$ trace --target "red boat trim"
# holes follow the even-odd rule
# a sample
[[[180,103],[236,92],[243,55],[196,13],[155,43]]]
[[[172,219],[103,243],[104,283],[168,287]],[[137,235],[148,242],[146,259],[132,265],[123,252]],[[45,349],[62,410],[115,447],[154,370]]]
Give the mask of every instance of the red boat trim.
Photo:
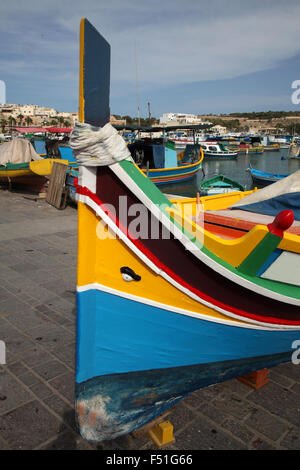
[[[232,313],[241,317],[253,319],[260,322],[282,325],[300,325],[299,314],[299,307],[274,300],[250,291],[217,273],[200,261],[195,259],[191,253],[184,251],[184,266],[181,260],[184,248],[178,240],[171,236],[167,245],[162,245],[163,239],[156,240],[146,239],[137,239],[133,237],[120,221],[118,216],[114,217],[107,208],[106,204],[112,204],[117,212],[119,196],[126,194],[131,203],[137,203],[138,199],[133,195],[129,194],[129,190],[107,167],[101,167],[98,171],[97,179],[101,177],[101,184],[97,184],[97,194],[90,192],[88,188],[78,187],[77,192],[89,197],[107,213],[111,219],[137,248],[150,260],[176,282],[202,299],[221,309]],[[189,281],[185,280],[182,276],[177,274],[160,259],[165,258],[167,262],[173,264],[177,271],[182,271],[182,273]],[[206,293],[193,286],[190,282],[202,283],[201,287],[206,288]],[[153,253],[158,250],[155,241],[159,241],[160,247],[159,258]],[[171,248],[172,256],[168,258],[166,247]],[[265,315],[257,314],[262,308]],[[237,305],[244,305],[243,309],[238,308]],[[208,294],[213,291],[214,297]],[[206,282],[200,281],[202,276]],[[226,298],[228,303],[223,303]],[[128,224],[131,222],[128,216]],[[179,250],[179,243],[182,249]]]
[[[204,222],[209,224],[213,224],[226,227],[230,227],[234,229],[242,230],[246,232],[250,231],[254,227],[259,224],[252,221],[243,220],[238,218],[239,217],[234,217],[234,209],[233,212],[233,217],[231,217],[215,214],[217,213],[211,213],[208,211],[204,212]],[[295,225],[290,227],[285,231],[288,233],[292,233],[300,236],[300,226]],[[194,221],[197,223],[197,220]],[[208,229],[209,231],[209,226]]]

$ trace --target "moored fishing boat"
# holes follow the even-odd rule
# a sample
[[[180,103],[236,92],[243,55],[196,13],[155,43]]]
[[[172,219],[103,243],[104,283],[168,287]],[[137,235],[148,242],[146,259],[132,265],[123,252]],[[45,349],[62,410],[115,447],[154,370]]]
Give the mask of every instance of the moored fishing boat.
[[[238,191],[244,191],[244,186],[238,182],[235,181],[223,175],[219,174],[201,181],[198,188],[201,196],[208,195],[219,194]]]
[[[134,142],[128,146],[137,165],[145,176],[149,178],[155,185],[160,186],[166,184],[180,183],[185,182],[193,178],[202,166],[203,153],[198,145],[187,145],[182,155],[178,156],[176,151],[174,151],[172,146],[150,143],[152,142]],[[76,203],[74,182],[74,178],[78,178],[78,173],[77,169],[78,165],[73,156],[72,149],[59,147],[62,158],[68,159],[71,169],[67,175],[67,186],[69,190],[70,199]]]
[[[178,198],[175,196],[170,197],[172,204],[176,205],[180,211],[197,222],[198,221],[207,231],[226,239],[232,239],[242,237],[258,224],[268,225],[272,223],[274,217],[279,211],[292,209],[294,214],[294,222],[285,232],[296,235],[300,235],[300,223],[299,196],[300,192],[299,177],[300,172],[298,172],[264,189],[256,189],[249,191],[220,194],[197,198]]]
[[[300,321],[299,264],[300,242],[297,236],[284,233],[294,219],[291,211],[278,215],[272,224],[257,226],[239,240],[225,240],[210,233],[182,214],[136,166],[125,144],[109,123],[109,79],[110,45],[84,18],[81,23],[80,121],[73,130],[70,142],[79,165],[79,174],[77,190],[78,210],[77,330],[76,334],[77,350],[75,398],[76,415],[82,437],[92,441],[111,439],[141,427],[197,389],[254,371],[290,361],[294,343],[299,337]],[[137,210],[144,214],[144,218],[135,218]]]
[[[248,170],[249,171],[254,185],[261,187],[266,186],[282,179],[287,177],[289,175],[285,174],[279,174],[258,170],[251,167],[249,167]]]
[[[270,151],[274,152],[275,151],[279,151],[281,147],[280,144],[270,144],[268,145],[264,145],[263,147],[265,152],[266,151]]]
[[[193,178],[202,166],[203,154],[199,146],[192,144],[187,145],[182,157],[178,156],[173,143],[168,141],[165,143],[156,143],[149,141],[136,141],[127,146],[136,164],[141,170],[152,182],[158,186],[165,184],[179,183],[187,181]],[[185,158],[187,154],[189,158]]]
[[[226,147],[221,143],[216,141],[207,141],[203,142],[199,142],[204,154],[204,159],[212,159],[229,160],[236,159],[238,155],[237,151],[233,150],[231,150]]]
[[[36,193],[45,192],[45,186],[51,173],[54,161],[57,161],[61,163],[67,164],[66,160],[56,159],[46,159],[37,154],[28,139],[16,138],[2,145],[0,149],[0,182],[25,188]]]
[[[235,151],[239,154],[262,154],[264,151],[264,147],[262,146],[256,146],[244,145],[234,146],[232,145],[228,147],[230,150]]]
[[[183,150],[185,149],[187,145],[196,144],[201,141],[203,141],[203,137],[204,139],[206,137],[201,133],[194,133],[194,135],[183,135],[177,134],[170,136],[169,134],[168,139],[173,142],[176,150]]]

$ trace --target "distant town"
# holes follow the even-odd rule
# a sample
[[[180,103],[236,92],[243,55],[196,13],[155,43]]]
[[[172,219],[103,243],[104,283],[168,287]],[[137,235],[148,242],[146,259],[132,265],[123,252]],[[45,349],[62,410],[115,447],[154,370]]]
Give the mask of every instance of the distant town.
[[[294,111],[287,112],[283,111],[269,111],[265,112],[237,113],[215,115],[211,114],[207,115],[200,115],[181,113],[165,113],[159,118],[151,117],[145,118],[116,115],[118,114],[111,115],[110,121],[112,124],[125,125],[129,125],[153,126],[157,125],[166,127],[171,126],[175,126],[205,124],[213,124],[210,130],[216,134],[220,135],[224,135],[231,132],[237,132],[267,134],[278,134],[282,133],[293,134],[300,134],[300,112]],[[78,118],[78,112],[61,112],[49,107],[43,107],[32,104],[8,104],[0,104],[0,131],[3,133],[8,132],[12,129],[18,127],[45,127],[49,126],[66,127],[73,127]]]

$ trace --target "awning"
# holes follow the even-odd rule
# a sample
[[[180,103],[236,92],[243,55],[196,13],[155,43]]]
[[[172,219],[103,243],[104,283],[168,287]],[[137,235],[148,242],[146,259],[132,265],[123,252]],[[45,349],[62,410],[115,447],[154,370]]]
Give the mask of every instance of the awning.
[[[22,134],[29,134],[40,133],[44,133],[48,132],[48,128],[42,127],[13,127],[13,130],[18,132]]]
[[[48,132],[55,133],[71,133],[73,128],[64,128],[52,127],[48,127],[47,130]]]
[[[44,134],[49,132],[52,133],[71,133],[72,129],[73,128],[69,128],[49,127],[13,127],[12,129],[22,134],[29,134],[44,133]]]

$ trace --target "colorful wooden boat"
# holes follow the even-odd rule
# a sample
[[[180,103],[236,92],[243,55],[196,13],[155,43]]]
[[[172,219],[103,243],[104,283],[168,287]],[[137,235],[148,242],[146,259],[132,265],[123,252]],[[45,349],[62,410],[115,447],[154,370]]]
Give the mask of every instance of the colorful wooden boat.
[[[177,166],[172,167],[141,169],[144,175],[150,179],[155,185],[160,186],[166,184],[171,184],[176,183],[176,184],[187,181],[193,178],[201,167],[202,167],[203,153],[199,146],[196,148],[197,154],[196,161],[193,161],[190,154],[196,146],[192,145],[188,145],[183,153],[183,155],[178,158],[176,153],[173,163],[175,165],[177,161]],[[67,159],[71,168],[67,175],[67,185],[70,199],[76,204],[76,191],[73,180],[78,178],[78,170],[77,172],[78,163],[74,159],[72,149],[64,147],[59,147],[62,158]],[[153,144],[149,145],[142,143],[144,144],[137,147],[140,148],[146,146],[150,151],[151,155],[155,154],[152,149],[157,150],[158,146],[162,151],[164,155],[165,151],[165,146]],[[186,155],[190,156],[187,160]]]
[[[56,159],[50,159],[42,158],[37,154],[35,152],[29,141],[17,138],[16,141],[12,141],[5,144],[4,143],[2,148],[5,155],[3,154],[2,164],[0,164],[0,182],[25,188],[31,191],[38,193],[45,191],[45,186],[51,173],[54,161],[58,161],[67,164],[66,160]],[[30,161],[31,157],[37,159]],[[11,159],[13,161],[7,161]]]
[[[248,145],[244,145],[236,146],[232,145],[228,147],[230,149],[239,153],[237,154],[262,154],[264,151],[264,147],[262,146],[255,146],[253,147]]]
[[[202,166],[202,160],[200,157],[199,160],[192,164],[183,166],[179,166],[170,168],[158,169],[148,169],[150,170],[142,169],[143,172],[155,185],[160,186],[164,184],[169,184],[186,182],[194,177]]]
[[[79,123],[74,128],[70,141],[79,165],[79,174],[77,190],[78,202],[77,330],[76,334],[77,350],[75,398],[76,415],[81,435],[91,441],[112,439],[130,432],[146,424],[195,390],[258,370],[291,361],[295,341],[299,340],[300,320],[299,237],[285,232],[292,222],[293,214],[289,210],[276,217],[272,224],[256,226],[244,236],[234,240],[226,240],[209,232],[181,213],[137,167],[109,123],[109,79],[110,45],[84,18],[81,23]],[[99,142],[99,151],[95,147],[88,159],[82,152],[91,139]],[[117,151],[108,143],[104,134],[116,139]],[[145,215],[136,219],[137,210]]]
[[[259,187],[263,187],[273,183],[282,179],[288,176],[287,174],[277,174],[269,172],[266,172],[255,169],[249,166],[248,171],[249,171],[254,185],[255,185]]]
[[[175,136],[174,134],[173,136],[169,134],[168,138],[174,143],[176,149],[180,150],[184,150],[185,149],[187,145],[191,145],[203,140],[206,137],[201,133],[195,133],[195,135],[188,135],[190,136],[182,135],[176,135],[174,132]]]
[[[204,142],[199,142],[204,153],[204,157],[206,160],[209,159],[232,160],[236,159],[238,155],[237,151],[229,149],[230,148],[225,147],[222,143],[215,141],[206,141]]]
[[[279,151],[281,147],[280,144],[268,144],[270,145],[266,145],[262,146],[264,147],[264,151]]]
[[[183,153],[183,157],[178,156],[173,143],[168,140],[166,144],[160,143],[160,144],[147,141],[136,141],[127,146],[135,162],[141,170],[152,182],[158,186],[168,184],[185,182],[193,178],[202,166],[203,153],[199,145],[191,144],[187,145]],[[196,156],[185,158],[191,149],[195,151]]]
[[[208,195],[219,194],[238,191],[244,191],[244,186],[238,182],[235,181],[225,176],[220,174],[221,175],[216,175],[210,178],[202,180],[198,188],[201,196]]]
[[[8,163],[4,166],[0,165],[0,182],[26,189],[32,192],[37,193],[46,192],[46,185],[48,181],[48,178],[51,174],[54,161],[55,162],[63,163],[67,165],[67,161],[59,159],[43,159],[45,160],[16,164],[12,164]]]
[[[178,198],[178,196],[170,196],[169,198],[173,204],[183,213],[202,226],[207,231],[225,239],[232,239],[239,238],[243,236],[258,225],[266,225],[271,224],[274,218],[274,213],[290,207],[288,195],[286,202],[281,203],[282,207],[276,208],[276,198],[273,197],[267,204],[261,196],[261,191],[259,204],[250,211],[246,205],[249,196],[257,193],[258,189],[256,187],[254,190],[241,192],[226,193],[196,198]],[[300,214],[298,210],[293,225],[285,231],[292,234],[300,235]]]

